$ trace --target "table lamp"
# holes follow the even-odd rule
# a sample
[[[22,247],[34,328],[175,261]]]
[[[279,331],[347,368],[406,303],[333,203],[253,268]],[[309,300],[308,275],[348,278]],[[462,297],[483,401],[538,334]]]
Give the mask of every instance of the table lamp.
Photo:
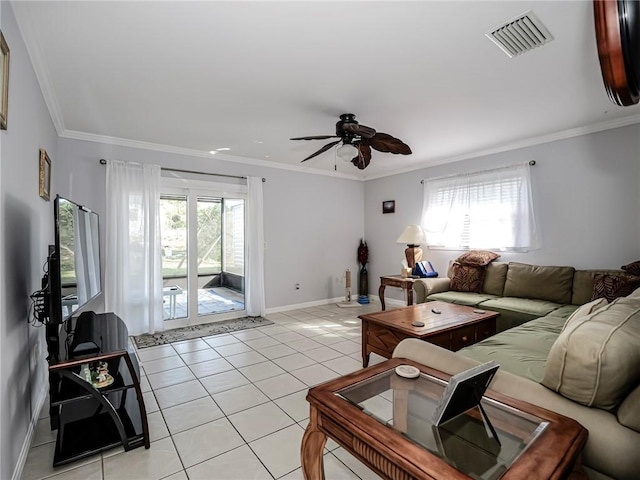
[[[397,243],[402,243],[407,244],[407,248],[405,250],[405,254],[407,262],[407,266],[413,271],[416,263],[422,260],[423,252],[419,245],[427,242],[426,236],[422,228],[418,225],[408,225],[397,239]]]

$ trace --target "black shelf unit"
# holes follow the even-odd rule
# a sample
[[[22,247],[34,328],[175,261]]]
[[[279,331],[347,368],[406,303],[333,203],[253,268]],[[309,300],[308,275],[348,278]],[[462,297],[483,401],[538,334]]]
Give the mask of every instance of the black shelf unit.
[[[113,313],[98,314],[87,311],[59,330],[57,341],[49,342],[49,370],[51,427],[58,430],[53,465],[58,466],[122,445],[126,451],[142,446],[149,448],[150,444],[146,411],[139,381],[139,367],[134,351],[129,347],[127,329],[122,320]],[[109,372],[115,379],[111,385],[97,389],[79,375],[82,365],[99,361],[107,363]]]

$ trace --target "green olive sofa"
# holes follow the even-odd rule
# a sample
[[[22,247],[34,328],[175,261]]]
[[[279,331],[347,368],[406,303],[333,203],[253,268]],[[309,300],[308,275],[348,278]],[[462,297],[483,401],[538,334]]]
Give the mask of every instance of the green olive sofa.
[[[490,388],[512,397],[526,401],[575,419],[590,432],[581,460],[590,479],[639,479],[640,472],[640,288],[627,297],[608,302],[603,299],[590,301],[595,275],[601,273],[617,275],[620,271],[572,270],[565,270],[562,282],[548,274],[557,268],[566,269],[571,267],[533,268],[519,265],[512,271],[522,280],[531,281],[531,276],[540,275],[529,291],[508,286],[509,281],[515,281],[515,275],[508,276],[513,264],[494,264],[489,266],[481,293],[451,292],[447,289],[447,279],[432,279],[428,282],[420,281],[425,288],[417,287],[418,301],[444,300],[498,311],[507,318],[499,333],[474,345],[452,352],[426,342],[414,339],[403,340],[394,351],[393,356],[410,359],[450,374],[454,374],[490,360],[496,360],[501,366]],[[561,290],[562,296],[547,291],[549,285]]]
[[[462,292],[450,290],[451,281],[449,277],[417,279],[413,285],[415,303],[438,300],[500,312],[496,326],[498,333],[534,319],[552,314],[565,318],[581,305],[591,300],[596,275],[624,275],[623,270],[578,270],[570,266],[542,266],[513,262],[491,262],[486,268],[480,292]]]

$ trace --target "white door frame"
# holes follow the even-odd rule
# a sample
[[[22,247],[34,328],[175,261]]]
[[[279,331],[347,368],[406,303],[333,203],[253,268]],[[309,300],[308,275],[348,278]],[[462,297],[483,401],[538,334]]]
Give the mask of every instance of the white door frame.
[[[190,233],[192,226],[197,226],[197,213],[196,202],[198,197],[231,198],[244,200],[246,206],[247,194],[247,184],[231,184],[176,178],[161,177],[161,194],[182,195],[187,197],[187,226],[188,230],[187,245],[188,265],[187,269],[188,301],[188,316],[164,321],[165,328],[169,329],[192,325],[222,321],[246,316],[246,309],[217,314],[198,315],[197,293],[198,287],[197,264],[197,236]],[[244,248],[244,256],[247,257],[247,246],[245,241]],[[246,214],[245,216],[245,232],[246,230]],[[190,252],[196,252],[195,256]],[[192,272],[197,272],[193,276]]]

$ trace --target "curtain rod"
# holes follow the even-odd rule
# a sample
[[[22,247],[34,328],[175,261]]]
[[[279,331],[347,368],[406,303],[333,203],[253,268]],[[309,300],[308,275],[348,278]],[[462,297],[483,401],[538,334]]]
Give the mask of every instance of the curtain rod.
[[[443,178],[452,177],[460,175],[465,175],[463,174],[451,174],[453,175],[449,175],[442,177],[436,177],[430,180],[438,180]],[[486,171],[496,170],[513,167],[521,164],[517,164],[515,165],[510,165],[487,170]],[[536,160],[532,160],[526,163],[530,166],[535,166],[536,164]],[[419,181],[421,182],[419,183],[424,184],[425,179]],[[474,173],[478,173],[476,172],[471,172]]]
[[[248,176],[231,175],[227,174],[223,174],[204,172],[189,170],[170,168],[161,167],[161,170],[174,172],[195,174],[204,175],[223,177],[232,178],[242,179],[246,180]],[[99,162],[102,166],[107,164],[107,160],[103,159],[100,159]],[[262,183],[266,182],[266,178],[262,177]]]

